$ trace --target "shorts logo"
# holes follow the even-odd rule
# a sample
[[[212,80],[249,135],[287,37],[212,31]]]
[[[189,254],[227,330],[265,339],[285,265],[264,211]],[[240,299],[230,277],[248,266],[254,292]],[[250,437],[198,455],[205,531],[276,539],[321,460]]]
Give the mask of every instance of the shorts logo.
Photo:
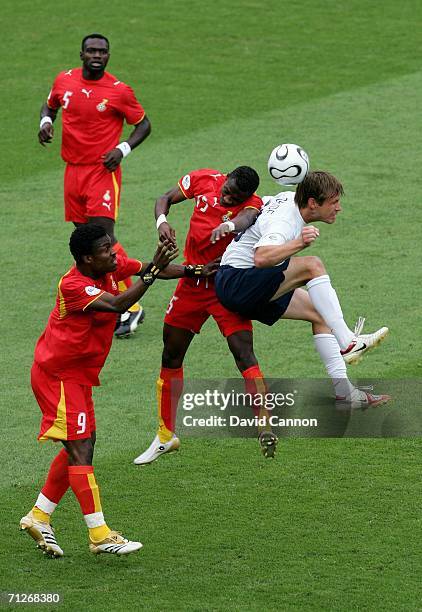
[[[108,190],[103,194],[102,198],[107,202],[109,202],[111,199],[110,190]]]
[[[103,112],[105,111],[107,107],[108,99],[103,99],[96,107],[96,108],[99,112]]]
[[[185,175],[182,180],[182,185],[184,189],[189,189],[190,185],[190,175]]]
[[[110,213],[111,211],[111,203],[106,202],[102,202],[102,205],[108,209],[109,211]]]
[[[268,236],[268,240],[274,241],[278,241],[280,237],[280,235],[278,234],[272,234]]]
[[[101,291],[100,289],[94,286],[86,286],[85,289],[86,294],[91,297],[99,294]]]

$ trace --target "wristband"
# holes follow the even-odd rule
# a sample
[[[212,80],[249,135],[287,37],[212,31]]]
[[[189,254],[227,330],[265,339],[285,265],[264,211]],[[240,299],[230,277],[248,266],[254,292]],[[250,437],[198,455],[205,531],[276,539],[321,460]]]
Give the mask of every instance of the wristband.
[[[53,121],[52,121],[51,117],[47,116],[45,116],[41,118],[40,123],[40,129],[42,129],[47,123],[51,125],[52,125]]]
[[[127,157],[131,152],[131,150],[132,150],[130,146],[127,142],[123,142],[119,144],[118,144],[116,148],[117,148],[122,152],[123,156],[123,158]]]
[[[224,223],[229,227],[229,231],[232,232],[235,230],[235,226],[234,222],[229,220],[230,221],[225,221]]]
[[[152,263],[150,263],[145,270],[141,277],[145,285],[149,286],[153,284],[153,283],[157,277],[161,270]]]
[[[160,225],[163,223],[167,223],[166,215],[162,214],[160,214],[156,221],[156,227],[158,231]]]
[[[184,276],[187,277],[198,277],[202,276],[202,272],[204,267],[205,266],[201,264],[197,264],[195,265],[186,265],[184,269]]]

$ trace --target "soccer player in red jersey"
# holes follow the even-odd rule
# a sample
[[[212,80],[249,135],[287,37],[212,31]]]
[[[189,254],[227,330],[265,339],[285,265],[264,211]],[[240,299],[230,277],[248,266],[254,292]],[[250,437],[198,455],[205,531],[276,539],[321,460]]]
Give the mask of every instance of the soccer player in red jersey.
[[[105,70],[110,56],[108,39],[100,34],[90,34],[83,39],[81,52],[82,68],[75,68],[61,72],[56,78],[46,103],[41,107],[39,141],[44,146],[53,139],[53,126],[58,110],[62,108],[62,157],[66,164],[64,183],[65,219],[75,224],[94,223],[105,228],[117,253],[127,255],[115,236],[114,226],[118,216],[121,185],[121,161],[150,134],[151,126],[143,108],[130,87]],[[128,312],[123,314],[116,332],[116,337],[124,337],[133,333],[144,316],[141,304],[135,303]],[[119,143],[124,121],[135,126],[127,141]],[[131,285],[131,277],[121,280],[120,290],[124,290]]]
[[[90,550],[94,553],[126,554],[141,549],[140,542],[130,542],[108,527],[104,519],[99,492],[92,464],[96,432],[92,387],[99,385],[99,375],[110,349],[117,313],[123,312],[142,296],[156,278],[179,278],[193,270],[180,265],[167,265],[178,254],[177,248],[171,241],[163,241],[158,248],[152,263],[144,263],[115,254],[109,237],[103,227],[86,223],[74,230],[70,240],[70,249],[76,263],[61,279],[58,286],[56,303],[43,333],[37,342],[31,374],[31,386],[43,414],[38,440],[62,441],[64,447],[53,460],[45,483],[31,511],[21,519],[21,529],[26,530],[37,542],[38,546],[51,556],[63,556],[63,551],[57,543],[53,529],[50,524],[50,516],[69,487],[78,499],[89,531]],[[142,277],[123,293],[119,293],[118,282],[129,275],[138,275]],[[202,269],[202,274],[213,273],[213,265]]]
[[[226,339],[237,366],[245,380],[248,392],[257,393],[265,390],[263,376],[253,351],[252,325],[250,320],[228,310],[221,304],[216,296],[213,279],[185,278],[180,280],[167,309],[164,321],[162,366],[157,383],[159,426],[157,434],[149,448],[134,460],[135,464],[141,465],[150,463],[165,453],[179,449],[180,442],[175,433],[175,420],[178,400],[182,392],[183,378],[183,360],[192,340],[209,316],[213,317]],[[221,257],[234,236],[233,231],[242,232],[255,222],[263,202],[255,193],[260,180],[254,169],[242,165],[227,175],[213,169],[204,169],[191,172],[180,179],[178,184],[158,199],[155,208],[158,232],[161,240],[175,240],[175,232],[168,223],[166,216],[171,206],[189,199],[194,199],[195,204],[185,245],[184,254],[186,264],[197,263],[204,264]],[[261,432],[260,442],[265,456],[273,456],[277,439],[271,432]]]

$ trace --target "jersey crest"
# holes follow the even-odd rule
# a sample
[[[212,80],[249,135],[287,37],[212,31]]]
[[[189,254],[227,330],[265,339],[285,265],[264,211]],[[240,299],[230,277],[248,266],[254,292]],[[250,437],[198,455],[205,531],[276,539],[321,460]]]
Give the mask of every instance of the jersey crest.
[[[107,107],[108,99],[103,99],[96,107],[99,112],[103,112],[105,111]]]

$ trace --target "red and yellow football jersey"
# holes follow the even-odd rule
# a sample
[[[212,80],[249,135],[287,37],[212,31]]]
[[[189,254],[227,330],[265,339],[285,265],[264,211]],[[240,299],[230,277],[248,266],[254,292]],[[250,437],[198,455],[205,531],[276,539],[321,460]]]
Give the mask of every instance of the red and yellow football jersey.
[[[118,282],[140,271],[143,265],[140,261],[118,256],[117,270],[99,279],[93,279],[84,275],[74,266],[61,279],[58,286],[56,305],[51,313],[46,327],[35,348],[34,361],[47,372],[64,381],[72,381],[82,385],[95,386],[100,385],[98,377],[110,350],[116,321],[116,314],[90,310],[86,310],[87,306],[106,292],[119,295]]]
[[[129,124],[134,125],[140,123],[145,115],[145,111],[136,98],[133,89],[106,71],[100,80],[85,80],[82,75],[82,67],[59,73],[55,80],[47,101],[48,106],[55,110],[62,108],[62,157],[66,162],[74,164],[95,164],[101,162],[101,156],[115,147],[118,143],[122,131],[124,119]]]
[[[230,234],[213,244],[210,241],[212,230],[220,224],[234,218],[245,208],[253,208],[259,211],[263,204],[261,198],[254,194],[244,202],[236,206],[225,207],[220,204],[221,189],[228,176],[212,169],[200,169],[187,174],[179,180],[178,185],[187,199],[195,199],[195,204],[185,245],[184,251],[185,263],[205,264],[223,255],[227,246],[232,240],[234,235]]]

